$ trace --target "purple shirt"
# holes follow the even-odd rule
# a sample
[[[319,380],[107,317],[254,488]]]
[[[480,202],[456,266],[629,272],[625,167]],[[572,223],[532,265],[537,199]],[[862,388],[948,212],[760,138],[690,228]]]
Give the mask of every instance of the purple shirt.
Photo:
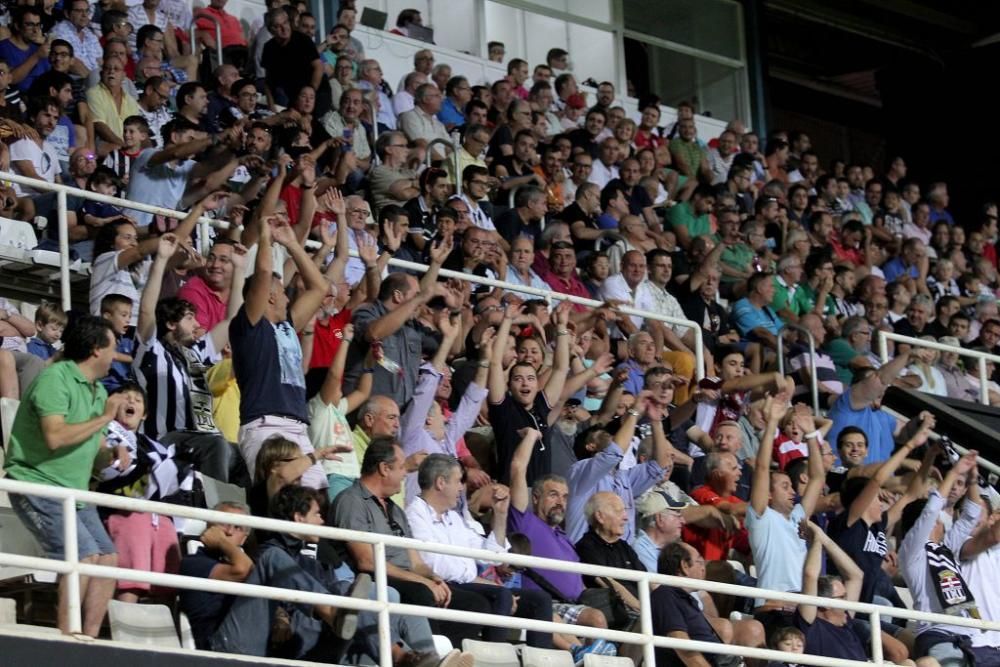
[[[442,375],[428,363],[421,367],[413,399],[409,407],[401,417],[400,424],[399,441],[403,444],[404,456],[423,451],[429,454],[446,454],[457,457],[457,443],[474,424],[481,406],[487,395],[487,390],[473,383],[469,384],[462,397],[459,405],[445,426],[444,438],[439,442],[424,428],[428,414],[434,402],[437,389]],[[416,472],[408,474],[405,483],[405,502],[407,506],[419,492]]]
[[[522,533],[530,540],[533,556],[555,559],[567,562],[579,562],[579,558],[573,545],[560,527],[550,527],[532,511],[522,512],[511,505],[508,517],[508,533]],[[582,577],[577,573],[540,569],[535,571],[547,580],[571,602],[575,603],[584,589]],[[523,588],[530,590],[541,590],[529,577],[522,577]]]

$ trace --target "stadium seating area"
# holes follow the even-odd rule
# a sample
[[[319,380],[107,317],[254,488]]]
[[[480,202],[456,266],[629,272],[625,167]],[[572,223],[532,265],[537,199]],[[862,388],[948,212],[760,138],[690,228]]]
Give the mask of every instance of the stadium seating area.
[[[900,155],[883,165],[854,164],[813,151],[808,136],[791,128],[754,132],[741,119],[707,122],[691,102],[667,113],[657,96],[627,100],[615,86],[570,69],[571,54],[555,47],[544,62],[529,62],[491,42],[489,61],[445,62],[431,42],[413,52],[412,69],[389,77],[381,64],[400,55],[357,40],[359,8],[344,0],[326,36],[305,1],[267,0],[267,13],[251,22],[227,12],[225,0],[194,9],[187,0],[13,6],[0,38],[0,170],[39,184],[0,183],[0,278],[0,384],[4,475],[12,479],[469,547],[1000,621],[990,583],[1000,565],[1000,494],[978,476],[976,451],[961,455],[939,439],[933,413],[899,421],[880,405],[889,386],[957,400],[1000,405],[997,369],[961,359],[962,347],[1000,356],[997,204],[985,202],[977,219],[954,220],[945,183],[913,179]],[[391,602],[562,623],[560,634],[391,615],[392,662],[399,666],[628,667],[642,656],[628,645],[576,635],[579,628],[634,629],[642,596],[634,582],[386,547]],[[91,579],[84,584],[83,633],[126,643],[343,664],[379,662],[376,614]],[[88,506],[77,511],[81,562],[357,597],[372,598],[373,550],[367,543],[324,541]],[[864,661],[872,658],[869,621],[835,609],[660,586],[649,596],[655,635]],[[926,667],[997,662],[1000,634],[882,617],[884,658]],[[62,554],[62,505],[53,501],[6,494],[0,504],[0,552],[37,556]],[[66,218],[75,299],[70,310],[30,292],[58,293],[60,202],[40,181],[184,212],[178,220],[71,193]],[[2,567],[0,585],[23,604],[23,590],[64,586],[48,573]],[[656,648],[657,663],[733,667],[749,658]],[[417,10],[404,10],[387,28],[412,46],[431,39]],[[885,363],[871,348],[879,331],[901,334]],[[53,595],[52,623],[68,632],[66,606]],[[921,348],[918,339],[943,343],[956,352]],[[200,225],[203,215],[230,225]]]

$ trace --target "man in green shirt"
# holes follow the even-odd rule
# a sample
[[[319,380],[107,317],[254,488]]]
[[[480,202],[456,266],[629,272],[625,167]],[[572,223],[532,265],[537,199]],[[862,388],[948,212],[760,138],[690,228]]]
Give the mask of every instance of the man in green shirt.
[[[704,235],[712,235],[714,232],[709,214],[714,206],[715,197],[714,190],[709,186],[702,185],[696,188],[689,202],[681,202],[672,207],[668,213],[668,221],[676,236],[678,244],[685,250],[689,250],[691,242],[694,238]]]
[[[44,370],[24,393],[12,429],[5,469],[11,479],[40,484],[87,490],[98,450],[103,446],[106,427],[115,417],[125,395],[109,398],[100,380],[108,374],[115,352],[115,338],[109,321],[87,315],[79,319],[64,337],[63,360]],[[64,559],[63,504],[61,500],[14,494],[9,494],[12,508],[20,520],[37,539],[49,558]],[[81,563],[115,566],[117,561],[114,545],[103,527],[95,506],[82,506],[76,510],[78,556]],[[114,579],[92,579],[80,576],[80,594],[83,616],[82,632],[95,638],[99,634],[108,603],[115,589]],[[62,633],[70,633],[68,592],[65,580],[61,578],[58,623]],[[117,464],[126,468],[130,462],[123,453]]]

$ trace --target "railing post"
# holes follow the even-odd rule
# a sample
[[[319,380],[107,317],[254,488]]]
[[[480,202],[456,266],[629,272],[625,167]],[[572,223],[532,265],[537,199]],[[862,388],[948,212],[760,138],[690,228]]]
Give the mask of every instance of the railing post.
[[[981,404],[988,405],[989,403],[987,384],[989,380],[987,370],[987,358],[982,356],[977,359],[979,378],[979,399]]]
[[[884,364],[889,362],[888,347],[888,341],[884,331],[878,330],[878,337],[879,357],[882,363]]]
[[[374,569],[377,601],[383,605],[378,612],[379,660],[380,667],[392,667],[392,646],[390,634],[390,616],[388,608],[388,593],[386,557],[386,551],[384,542],[378,542],[373,545],[374,557]]]
[[[784,357],[784,346],[782,334],[786,326],[782,326],[779,330],[777,338],[777,355],[778,371],[781,376],[785,376]]]
[[[696,374],[696,380],[700,382],[706,375],[706,367],[704,353],[703,330],[699,327],[692,327],[695,334],[696,343],[695,348],[696,366],[695,370]]]
[[[655,647],[652,642],[653,632],[651,613],[650,590],[650,582],[647,578],[639,583],[640,621],[641,634],[647,639],[643,646],[643,661],[646,666],[653,666],[656,664],[655,659]]]
[[[56,191],[57,203],[57,215],[60,263],[60,291],[63,311],[68,312],[72,309],[70,286],[69,247],[67,212],[67,198],[66,191],[60,188]]]
[[[869,619],[871,634],[872,662],[879,665],[884,664],[882,639],[881,632],[880,614],[877,610],[870,614]]]
[[[73,569],[64,576],[66,612],[69,633],[74,634],[82,633],[82,618],[80,576],[77,567],[79,560],[76,507],[76,501],[72,496],[63,500],[64,559]]]
[[[810,357],[809,356],[811,379],[811,390],[814,413],[817,417],[820,413],[820,408],[817,373],[816,368],[816,351],[815,340],[811,332],[806,332],[809,334],[807,338],[809,347]]]
[[[210,234],[211,225],[206,220],[199,220],[198,248],[197,249],[202,256],[207,256],[211,249]]]

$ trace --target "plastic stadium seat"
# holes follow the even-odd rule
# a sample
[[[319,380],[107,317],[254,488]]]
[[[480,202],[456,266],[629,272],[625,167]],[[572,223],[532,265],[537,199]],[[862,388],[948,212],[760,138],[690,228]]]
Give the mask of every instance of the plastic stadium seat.
[[[0,552],[10,554],[41,557],[45,556],[36,540],[16,516],[10,507],[5,496],[5,507],[0,507]],[[0,566],[0,581],[30,577],[37,583],[52,583],[56,581],[57,576],[54,572],[38,570],[32,570],[18,567]]]
[[[19,400],[10,398],[0,398],[0,431],[2,431],[2,443],[5,451],[9,443],[12,426],[19,406]]]
[[[462,650],[474,655],[476,667],[520,667],[520,662],[517,651],[512,644],[496,642],[490,642],[467,639],[463,639]]]
[[[188,616],[183,612],[179,612],[180,641],[182,648],[194,650],[196,647],[190,622]]]
[[[587,654],[584,658],[584,667],[634,667],[634,663],[632,659],[628,657]]]
[[[523,667],[574,667],[574,659],[570,652],[563,650],[535,648],[536,647],[524,646],[521,653]]]
[[[0,218],[0,246],[23,251],[29,251],[33,249],[37,246],[37,240],[35,232],[30,223],[6,218]]]
[[[112,640],[126,643],[150,645],[171,648],[182,648],[170,609],[165,605],[135,604],[112,600],[108,608]]]
[[[442,635],[433,635],[435,651],[439,656],[447,656],[454,648],[452,642],[446,637]]]
[[[238,486],[224,482],[202,474],[197,472],[197,474],[203,485],[207,507],[211,509],[220,502],[225,501],[234,501],[242,504],[246,504],[246,494],[245,490]]]

